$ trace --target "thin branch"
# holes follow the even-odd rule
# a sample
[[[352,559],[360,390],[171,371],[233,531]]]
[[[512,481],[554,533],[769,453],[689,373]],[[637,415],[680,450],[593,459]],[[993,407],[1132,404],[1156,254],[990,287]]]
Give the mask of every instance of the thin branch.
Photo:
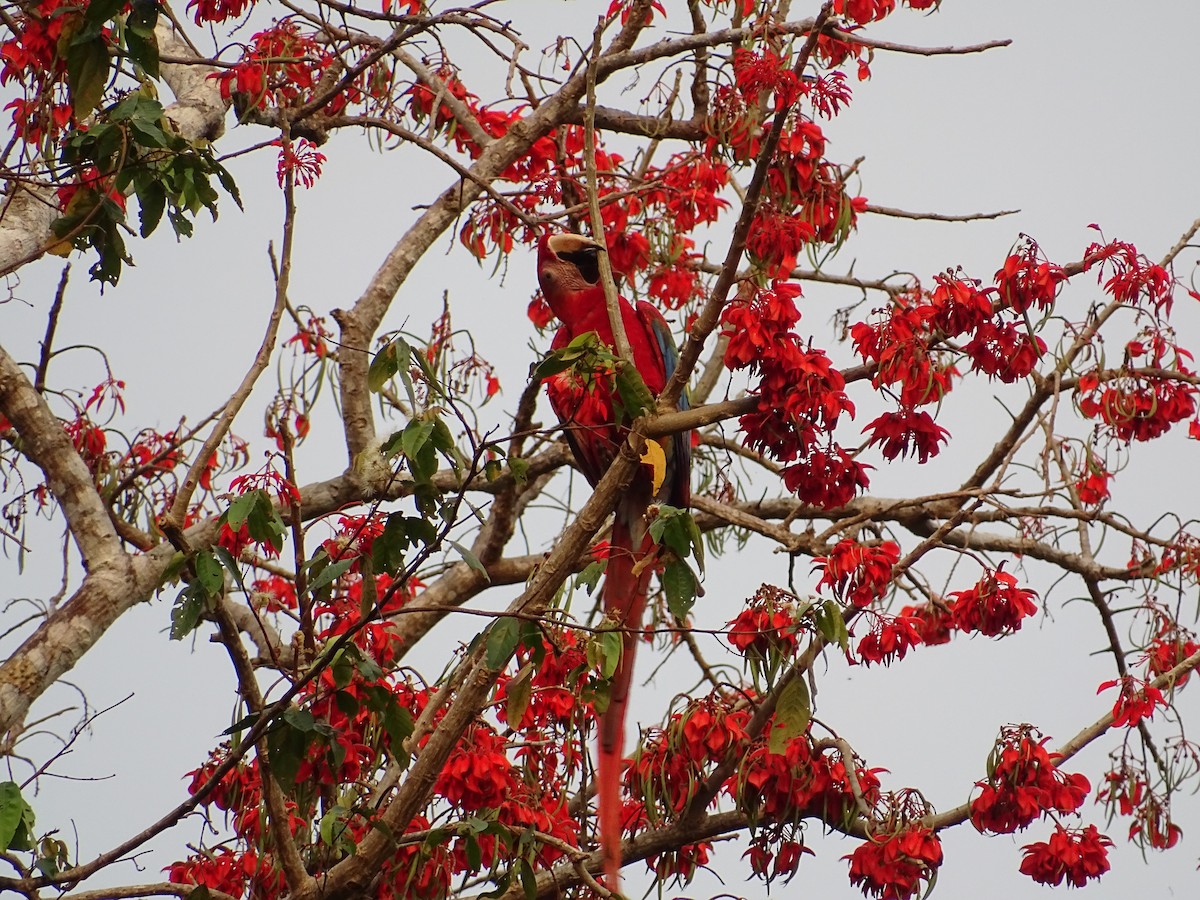
[[[996,219],[1007,216],[1019,214],[1020,210],[1004,210],[1000,211],[962,214],[949,214],[929,212],[914,212],[901,209],[873,204],[868,204],[865,208],[866,212],[885,216],[915,220],[924,220],[946,222],[964,222]]]

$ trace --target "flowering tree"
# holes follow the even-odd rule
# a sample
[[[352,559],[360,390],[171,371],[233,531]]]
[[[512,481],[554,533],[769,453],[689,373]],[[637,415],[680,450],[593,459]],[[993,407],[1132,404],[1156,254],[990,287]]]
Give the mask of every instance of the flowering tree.
[[[589,741],[620,659],[622,632],[592,608],[606,563],[606,521],[656,441],[690,431],[695,460],[691,509],[648,509],[659,574],[641,657],[685,655],[698,687],[645,711],[623,775],[623,860],[684,884],[710,860],[715,837],[736,835],[751,875],[769,883],[796,877],[812,828],[846,834],[850,881],[871,898],[914,898],[937,878],[945,829],[1030,833],[1019,869],[1038,883],[1081,886],[1107,872],[1112,828],[1143,849],[1168,850],[1182,837],[1171,806],[1200,770],[1176,700],[1200,659],[1191,594],[1200,578],[1200,535],[1180,515],[1119,512],[1109,492],[1148,443],[1184,431],[1200,439],[1196,376],[1170,322],[1175,300],[1195,293],[1174,271],[1200,221],[1158,261],[1100,232],[1070,260],[1051,261],[1031,236],[996,250],[998,270],[873,277],[833,273],[833,261],[867,213],[905,215],[859,197],[857,164],[827,157],[827,123],[853,113],[853,92],[880,52],[978,53],[1000,45],[912,49],[872,38],[873,22],[938,0],[832,0],[801,15],[784,0],[618,0],[539,57],[499,3],[458,8],[412,0],[363,7],[334,0],[195,0],[184,9],[145,0],[39,0],[5,12],[0,74],[14,131],[5,147],[0,269],[10,277],[47,255],[86,259],[93,279],[118,292],[131,247],[163,225],[191,237],[198,213],[241,203],[224,143],[249,134],[247,152],[273,155],[285,210],[261,347],[220,409],[167,431],[126,412],[122,377],[103,361],[87,384],[54,379],[67,276],[44,302],[47,326],[39,346],[0,346],[0,477],[5,552],[23,559],[36,513],[65,522],[63,591],[6,629],[19,642],[0,666],[0,722],[12,780],[0,785],[1,887],[32,897],[97,876],[194,812],[209,825],[154,884],[142,879],[94,895],[287,898],[610,895],[595,834]],[[42,724],[35,705],[134,606],[157,595],[171,600],[170,638],[210,635],[225,649],[238,688],[233,724],[207,757],[186,761],[188,795],[143,830],[86,859],[36,816],[35,788],[61,758],[24,750]],[[997,721],[995,745],[957,807],[941,809],[860,754],[816,695],[822,680],[850,666],[893,666],[977,635],[1000,641],[1082,597],[1113,671],[1075,734],[1044,736],[1035,723]],[[668,315],[681,348],[676,373],[653,399],[618,349],[580,341],[541,355],[527,384],[502,386],[469,337],[486,324],[484,309],[448,306],[427,329],[391,316],[418,262],[451,230],[477,259],[500,268],[549,231],[588,231],[607,245],[605,278]],[[326,142],[341,131],[439,161],[446,183],[397,229],[401,235],[357,298],[310,311],[290,301],[298,196],[332,164]],[[543,420],[541,380],[566,375],[619,395],[627,444],[593,491],[580,490],[560,428]],[[1002,396],[1009,412],[980,449],[958,439],[946,396],[982,386]],[[921,466],[959,454],[967,475],[900,497],[871,488],[881,466]],[[232,426],[272,367],[278,384],[263,403],[269,451],[261,464]],[[795,562],[777,585],[747,580],[732,564],[750,543],[774,547]],[[836,330],[802,316],[805,289],[845,289]],[[344,453],[324,472],[302,457],[313,426],[341,432]],[[541,336],[553,323],[544,299],[504,287]],[[1107,767],[1081,773],[1072,758],[1094,741],[1112,748]],[[632,73],[649,89],[638,104],[608,86]],[[739,590],[702,593],[706,567]],[[89,722],[60,726],[67,749]],[[457,623],[450,645],[434,628],[447,618]]]

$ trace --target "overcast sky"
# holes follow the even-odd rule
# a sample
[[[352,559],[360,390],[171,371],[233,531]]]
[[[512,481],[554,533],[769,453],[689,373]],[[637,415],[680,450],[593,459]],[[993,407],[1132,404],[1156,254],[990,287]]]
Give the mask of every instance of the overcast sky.
[[[1181,0],[1151,4],[1105,0],[948,0],[935,16],[901,11],[870,33],[881,38],[933,47],[1012,37],[1013,46],[975,56],[928,58],[880,52],[848,111],[829,126],[831,158],[846,162],[863,155],[862,193],[879,205],[952,213],[1021,209],[1013,217],[965,226],[867,217],[831,269],[875,278],[901,268],[927,277],[951,265],[989,279],[1020,232],[1035,236],[1053,260],[1074,261],[1095,237],[1090,222],[1158,259],[1200,213],[1195,45],[1200,29],[1200,5]],[[1106,658],[1084,656],[1104,643],[1091,609],[1054,602],[1052,619],[1001,643],[973,639],[923,651],[891,669],[849,670],[836,659],[820,677],[819,710],[869,761],[891,770],[884,787],[920,786],[940,809],[964,802],[1001,723],[1030,721],[1061,742],[1103,713],[1110,701],[1092,695],[1110,672]],[[225,400],[259,342],[272,295],[265,243],[277,238],[280,209],[271,158],[261,155],[231,165],[247,200],[244,214],[224,202],[219,224],[199,223],[195,239],[178,243],[164,232],[131,247],[138,265],[102,296],[85,282],[86,265],[76,264],[58,343],[98,343],[108,351],[116,376],[126,380],[131,419],[167,430],[185,413],[195,417]],[[41,827],[55,827],[88,858],[149,823],[184,795],[183,773],[201,763],[231,719],[235,692],[224,653],[206,642],[170,643],[167,634],[169,595],[128,613],[70,675],[97,708],[134,697],[100,719],[58,771],[94,781],[50,781],[34,803]],[[292,301],[323,312],[350,305],[414,214],[446,181],[443,172],[409,152],[375,154],[355,135],[332,140],[325,176],[302,197]],[[535,283],[531,262],[515,255],[503,282],[456,250],[448,259],[432,252],[405,287],[385,325],[424,332],[447,289],[459,324],[473,328],[480,353],[495,363],[509,404],[520,394],[536,337],[523,312]],[[1046,838],[1051,826],[1041,822],[1020,836],[982,838],[968,826],[948,832],[938,897],[1025,898],[1047,891],[1017,872],[1021,844]],[[1185,841],[1146,865],[1123,840],[1123,822],[1105,828],[1099,807],[1084,811],[1117,841],[1111,874],[1085,890],[1093,898],[1196,896],[1200,803],[1189,795],[1176,808]],[[1188,515],[1198,507],[1194,446],[1178,439],[1161,448],[1138,448],[1150,461],[1117,485],[1117,502],[1138,510],[1143,523],[1165,508]],[[876,487],[887,492],[944,485],[1003,426],[1002,410],[984,394],[949,406],[941,418],[963,450],[921,470],[911,464],[875,473]],[[60,262],[45,260],[22,271],[17,301],[0,308],[1,340],[18,359],[34,358]],[[786,581],[786,561],[763,552],[710,573],[705,614],[724,622],[762,580]],[[840,857],[855,845],[809,830],[815,851],[789,889],[832,898],[857,896]],[[59,588],[55,531],[44,526],[22,576],[11,559],[0,559],[3,597],[48,596]],[[508,4],[515,22],[536,9],[543,43],[561,29],[590,30],[599,4],[528,1]],[[334,421],[304,447],[301,482],[330,476],[345,465]],[[144,872],[120,871],[120,881],[151,880],[199,833],[194,822],[156,840]],[[744,881],[734,853],[721,855],[725,886],[702,875],[684,895],[763,896],[760,883]],[[852,296],[811,286],[802,309],[815,329]],[[1096,776],[1113,741],[1100,741],[1067,768]],[[263,140],[266,133],[241,127],[221,140],[222,151]],[[93,362],[78,354],[62,363],[79,369],[80,386],[96,382]],[[1083,281],[1063,301],[1081,312],[1097,293]],[[262,431],[253,400],[236,430],[251,437]],[[65,688],[46,698],[42,712],[59,707],[72,696]],[[1200,693],[1179,700],[1184,714],[1200,714]],[[678,687],[670,669],[656,684],[666,698]],[[818,4],[794,2],[795,15],[809,15]],[[1183,342],[1200,335],[1194,314]],[[463,635],[442,634],[442,651]]]

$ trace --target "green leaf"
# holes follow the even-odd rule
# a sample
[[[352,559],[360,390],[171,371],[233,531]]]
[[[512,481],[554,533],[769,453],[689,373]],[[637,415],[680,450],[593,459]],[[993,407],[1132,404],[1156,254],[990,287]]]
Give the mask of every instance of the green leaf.
[[[212,171],[216,174],[218,181],[235,202],[239,209],[243,209],[243,205],[239,190],[231,174],[220,164],[210,158],[209,163]]]
[[[137,119],[131,119],[129,125],[130,131],[135,143],[140,146],[161,149],[168,147],[170,143],[168,135],[156,124],[147,122]]]
[[[82,43],[73,43],[67,51],[67,77],[69,90],[75,115],[83,119],[100,103],[107,85],[109,74],[109,60],[107,44],[103,37],[98,36]]]
[[[505,616],[496,621],[488,631],[486,650],[486,659],[488,667],[493,670],[499,670],[505,665],[515,650],[520,640],[522,624],[519,619],[509,616]]]
[[[94,26],[101,26],[115,17],[124,6],[125,0],[91,0],[87,7],[84,17],[86,24]]]
[[[575,578],[574,583],[575,587],[585,587],[588,594],[591,595],[594,591],[606,567],[605,561],[596,560],[586,566]]]
[[[774,724],[769,737],[768,748],[771,753],[782,754],[789,741],[805,732],[811,720],[812,715],[808,688],[802,674],[798,673],[787,682],[779,697],[774,714]]]
[[[458,542],[452,540],[448,542],[454,549],[458,551],[464,560],[470,568],[482,574],[486,580],[490,583],[490,577],[486,569],[474,553],[468,548]]]
[[[212,553],[205,551],[198,551],[194,563],[197,581],[207,597],[212,598],[220,595],[224,587],[224,581],[223,568],[220,562]]]
[[[324,566],[309,585],[309,592],[314,593],[331,584],[348,570],[355,560],[351,558],[336,561]]]
[[[607,679],[611,679],[619,666],[623,652],[624,643],[622,634],[614,630],[609,630],[599,634],[597,639],[598,649],[600,656],[600,668],[602,676]]]
[[[220,733],[223,737],[237,734],[253,726],[260,718],[260,714],[256,712],[251,712]]]
[[[161,220],[166,204],[166,192],[161,182],[152,181],[137,193],[139,204],[139,232],[141,237],[145,238],[154,232]]]
[[[526,484],[530,464],[528,460],[522,457],[509,457],[507,461],[509,469],[512,473],[515,480],[520,484]]]
[[[256,490],[242,495],[233,501],[224,516],[224,521],[235,533],[240,530],[257,502],[260,492]]]
[[[316,718],[309,710],[289,705],[283,712],[281,719],[294,728],[305,733],[318,730],[318,724]]]
[[[844,651],[848,649],[849,637],[848,629],[840,608],[834,600],[826,600],[814,613],[813,617],[819,631],[824,639],[830,643],[838,646]]]
[[[410,711],[399,704],[394,694],[383,686],[371,685],[365,689],[366,707],[377,715],[382,726],[389,739],[390,751],[402,768],[406,768],[410,758],[404,749],[404,742],[413,732],[414,724]]]
[[[13,843],[21,827],[29,806],[22,797],[19,785],[11,781],[0,783],[0,847],[6,849],[13,849]]]
[[[345,818],[349,810],[342,806],[336,804],[321,818],[319,828],[320,839],[326,846],[334,847],[346,830]]]
[[[626,412],[630,417],[637,417],[655,408],[654,396],[649,390],[637,369],[626,362],[622,362],[617,366],[614,381],[621,404]]]
[[[510,681],[507,686],[506,708],[505,712],[507,721],[512,728],[517,728],[528,707],[531,698],[532,678],[534,667],[532,662],[527,662]]]
[[[402,453],[411,462],[415,460],[433,433],[434,426],[432,422],[414,419],[404,429],[401,440]]]
[[[699,570],[703,574],[705,570],[704,549],[704,540],[699,528],[694,518],[689,511],[683,510],[683,517],[687,530],[694,557],[696,558]]]
[[[199,585],[194,583],[184,588],[177,597],[171,613],[171,621],[170,640],[181,640],[195,629],[207,607],[207,597]]]
[[[310,731],[294,727],[287,720],[287,712],[282,719],[267,732],[268,757],[274,779],[286,791],[290,791],[295,784],[300,765],[307,755]]]
[[[368,369],[368,387],[371,392],[379,392],[400,369],[400,363],[398,356],[397,341],[393,341],[384,346],[374,357]]]
[[[246,521],[248,533],[253,540],[259,542],[269,542],[277,552],[282,550],[286,533],[286,529],[278,511],[265,492],[260,490],[255,492],[256,500],[250,511]]]
[[[159,52],[154,29],[158,14],[157,3],[135,2],[126,20],[125,40],[129,58],[136,64],[151,78],[156,80],[160,77]]]
[[[520,858],[517,862],[519,876],[525,896],[526,900],[536,900],[538,895],[536,875],[530,862],[524,858]]]
[[[536,380],[542,380],[572,368],[582,360],[592,359],[593,364],[584,368],[595,369],[594,363],[602,356],[611,356],[611,352],[604,347],[595,332],[588,332],[574,338],[567,346],[551,352],[532,370],[532,377]]]
[[[218,545],[212,548],[212,551],[236,582],[240,590],[244,593],[248,593],[247,588],[243,579],[241,568],[228,549]]]
[[[356,670],[353,660],[349,658],[351,654],[347,652],[348,648],[354,645],[349,645],[336,653],[330,664],[329,668],[334,680],[335,689],[340,691],[350,684]]]
[[[468,833],[465,837],[465,852],[468,871],[473,872],[478,871],[482,862],[482,850],[476,837],[472,834]]]
[[[681,560],[675,559],[667,563],[663,570],[662,581],[667,600],[668,610],[677,621],[684,622],[693,607],[697,594],[697,586],[695,578],[689,566]]]

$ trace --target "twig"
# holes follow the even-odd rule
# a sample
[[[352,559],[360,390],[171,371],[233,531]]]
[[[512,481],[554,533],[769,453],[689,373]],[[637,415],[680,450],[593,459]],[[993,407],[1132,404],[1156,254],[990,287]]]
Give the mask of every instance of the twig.
[[[963,222],[985,220],[991,220],[1007,216],[1018,214],[1021,210],[1006,210],[984,213],[954,214],[913,212],[901,209],[873,204],[868,204],[865,209],[866,212],[892,217],[916,220],[924,220],[946,222]]]
[[[46,330],[41,347],[41,353],[34,380],[34,389],[39,393],[44,393],[48,367],[52,354],[53,339],[63,304],[70,271],[70,264],[63,268],[48,317]]]

